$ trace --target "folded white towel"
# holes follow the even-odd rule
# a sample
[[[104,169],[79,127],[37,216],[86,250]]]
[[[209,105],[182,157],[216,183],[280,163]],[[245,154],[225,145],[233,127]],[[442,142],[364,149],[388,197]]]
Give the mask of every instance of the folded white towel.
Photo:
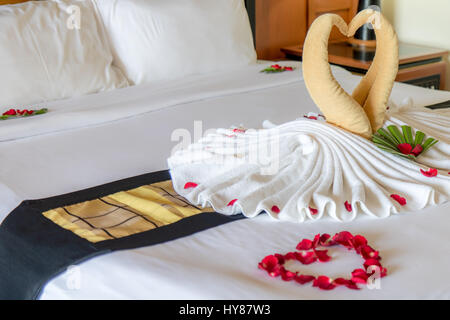
[[[372,142],[322,121],[320,117],[308,116],[277,126],[265,121],[264,130],[219,129],[188,148],[175,153],[168,161],[175,190],[195,205],[212,206],[217,212],[229,215],[240,213],[252,218],[264,210],[277,219],[301,222],[307,218],[319,219],[326,214],[340,221],[352,220],[361,212],[377,217],[386,217],[393,213],[416,210],[446,202],[450,197],[450,110],[409,109],[390,110],[385,125],[407,125],[439,140],[437,144],[418,158],[416,162],[401,158],[381,150]],[[438,176],[428,178],[420,170],[438,169]],[[407,204],[401,205],[398,198],[404,198]]]

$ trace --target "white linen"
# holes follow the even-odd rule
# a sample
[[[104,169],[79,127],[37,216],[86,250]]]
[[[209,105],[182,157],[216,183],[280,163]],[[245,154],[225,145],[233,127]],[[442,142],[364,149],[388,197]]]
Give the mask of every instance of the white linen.
[[[392,107],[384,125],[409,125],[440,141],[433,148],[417,158],[416,162],[404,159],[381,150],[373,142],[325,122],[302,118],[265,129],[240,131],[235,129],[219,129],[187,148],[179,151],[167,160],[175,190],[195,205],[214,208],[217,212],[229,215],[243,213],[246,217],[253,218],[263,211],[267,212],[275,219],[297,222],[303,222],[307,219],[318,220],[327,215],[339,221],[353,220],[362,213],[375,217],[386,217],[401,211],[416,211],[431,205],[442,204],[450,199],[450,110],[407,109],[392,111]],[[420,170],[427,171],[429,167],[440,169],[436,177],[425,177]],[[406,204],[401,205],[390,196],[396,195],[406,199]],[[184,188],[189,181],[199,185],[194,188]]]
[[[30,104],[83,95],[127,86],[128,82],[120,70],[112,66],[113,57],[91,1],[32,1],[21,4],[0,6],[0,109],[26,107]],[[78,12],[80,19],[79,26],[76,17]]]
[[[45,107],[49,109],[48,114],[17,120],[5,121],[0,124],[0,142],[90,126],[97,125],[137,115],[183,104],[190,102],[270,88],[303,81],[300,71],[300,63],[294,62],[289,64],[297,67],[296,71],[270,75],[259,72],[268,65],[264,64],[257,64],[237,70],[215,73],[214,78],[209,75],[195,75],[172,81],[163,81],[150,85],[135,86],[109,92],[102,93],[93,98],[89,96],[84,96],[64,101],[55,101],[44,104],[36,104],[35,108]],[[349,74],[344,69],[334,68],[335,74]]]
[[[283,298],[450,298],[449,281],[443,276],[450,268],[450,262],[443,249],[448,248],[449,204],[441,206],[423,210],[418,214],[397,215],[384,219],[358,218],[351,222],[338,223],[325,219],[312,223],[299,224],[268,219],[266,215],[225,225],[181,239],[155,246],[115,253],[96,258],[81,265],[81,289],[71,291],[67,285],[68,278],[65,273],[49,283],[44,290],[42,299],[145,298],[228,298],[232,299]],[[0,221],[23,199],[43,198],[86,188],[120,179],[167,168],[166,161],[172,149],[181,142],[170,140],[174,129],[184,129],[190,134],[191,142],[198,140],[202,134],[194,131],[194,121],[202,119],[203,130],[243,124],[247,127],[258,127],[264,119],[271,119],[276,123],[283,123],[299,117],[310,111],[318,112],[311,100],[301,79],[276,86],[263,86],[261,91],[247,78],[246,90],[240,88],[223,95],[194,99],[180,104],[108,123],[69,130],[25,138],[30,119],[17,120],[17,125],[22,122],[22,139],[0,142],[0,181],[3,186],[0,192]],[[384,263],[390,273],[382,282],[382,290],[366,290],[355,292],[340,288],[331,293],[272,279],[257,268],[257,264],[266,254],[290,252],[301,238],[310,237],[319,232],[333,233],[344,229],[366,235],[373,246],[381,251]],[[151,110],[150,87],[142,86],[129,91],[130,88],[60,102],[61,108],[77,105],[96,106],[114,104],[115,99],[125,109],[146,103]],[[433,91],[396,83],[392,97],[398,105],[405,96],[411,96],[417,105],[422,106],[450,100],[450,92]],[[348,267],[360,267],[361,261],[351,254],[347,259],[340,255],[336,257],[336,273],[347,275]],[[350,91],[361,79],[346,72],[334,70],[337,78],[345,90]],[[174,89],[167,84],[167,98],[181,90],[187,92],[197,85],[195,81],[189,84],[174,83]],[[225,87],[230,78],[213,74],[208,78],[219,87],[221,78]],[[273,82],[278,77],[291,77],[291,73],[264,75]],[[324,272],[330,270],[331,263],[316,266]],[[122,92],[130,92],[128,99],[118,100]],[[59,122],[46,124],[59,127]],[[255,80],[262,74],[254,72]],[[0,124],[12,124],[15,119]],[[199,81],[207,82],[206,77]]]
[[[129,80],[135,84],[140,84],[158,80],[179,78],[191,74],[219,71],[251,64],[256,62],[256,53],[254,48],[251,28],[243,0],[151,0],[95,0],[97,4],[115,54],[115,62],[126,74]]]

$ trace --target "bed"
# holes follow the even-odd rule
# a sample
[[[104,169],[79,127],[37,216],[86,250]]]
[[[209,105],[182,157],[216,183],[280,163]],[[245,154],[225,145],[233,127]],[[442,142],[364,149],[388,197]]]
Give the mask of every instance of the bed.
[[[450,299],[450,285],[445,276],[450,267],[446,251],[450,244],[448,235],[450,203],[380,219],[363,217],[344,223],[327,219],[298,223],[275,221],[264,213],[252,219],[240,219],[171,241],[129,250],[121,250],[93,258],[69,268],[46,284],[39,297],[43,299],[323,299]],[[195,142],[208,129],[243,125],[250,128],[259,128],[266,118],[278,124],[319,111],[309,96],[304,84],[300,62],[283,61],[284,65],[295,66],[295,71],[276,74],[266,74],[259,72],[274,63],[266,60],[235,69],[187,76],[177,80],[165,80],[45,103],[45,107],[52,111],[45,115],[0,123],[0,222],[24,200],[48,198],[148,173],[167,170],[167,158],[184,136]],[[382,252],[384,264],[389,270],[389,275],[381,280],[381,289],[355,291],[342,288],[331,291],[323,291],[271,278],[258,269],[258,262],[269,253],[291,251],[301,238],[311,238],[318,233],[333,234],[343,230],[365,235],[370,242]],[[405,98],[411,98],[416,106],[428,106],[450,100],[450,93],[396,83],[390,98],[397,104],[402,104]],[[314,274],[324,272],[339,278],[360,265],[357,257],[335,249],[332,263],[300,267]],[[351,91],[361,79],[339,67],[332,67],[333,73],[345,90]],[[183,135],[172,135],[178,128]]]

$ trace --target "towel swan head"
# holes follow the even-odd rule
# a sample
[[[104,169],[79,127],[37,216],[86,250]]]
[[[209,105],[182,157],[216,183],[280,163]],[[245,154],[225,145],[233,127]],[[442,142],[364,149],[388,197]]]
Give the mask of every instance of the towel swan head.
[[[348,25],[341,17],[335,14],[325,14],[320,16],[312,23],[305,41],[303,51],[303,74],[305,83],[312,99],[325,116],[328,122],[366,138],[370,138],[374,132],[383,125],[388,101],[398,70],[398,38],[392,26],[381,13],[369,8],[358,13]],[[352,37],[358,29],[366,23],[371,23],[375,31],[377,42],[377,47],[375,57],[368,71],[354,91],[351,96],[341,87],[332,74],[328,59],[328,40],[333,27],[336,26],[340,32],[348,37]]]

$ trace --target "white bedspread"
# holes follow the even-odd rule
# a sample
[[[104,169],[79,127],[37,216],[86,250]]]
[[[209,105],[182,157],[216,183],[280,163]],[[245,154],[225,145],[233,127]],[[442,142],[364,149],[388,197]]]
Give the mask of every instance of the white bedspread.
[[[149,298],[229,298],[233,299],[280,298],[450,298],[450,282],[446,277],[450,262],[446,254],[449,248],[450,204],[412,214],[393,216],[386,219],[362,218],[346,224],[327,220],[299,225],[292,223],[271,221],[266,215],[225,225],[182,239],[151,247],[114,253],[91,260],[81,266],[81,288],[71,291],[67,285],[67,275],[61,275],[46,286],[42,299]],[[0,122],[0,221],[23,199],[43,198],[77,190],[148,172],[167,168],[166,161],[172,149],[180,141],[170,141],[173,129],[184,128],[192,133],[192,141],[201,137],[193,135],[194,121],[203,120],[203,130],[243,124],[247,127],[258,127],[266,118],[279,124],[297,118],[310,111],[318,111],[309,97],[298,73],[260,74],[263,64],[242,71],[191,78],[189,82],[170,83],[131,88],[50,104],[49,108],[56,111],[42,117]],[[375,248],[379,249],[390,274],[382,280],[382,289],[356,292],[341,288],[328,292],[271,279],[256,267],[261,258],[276,251],[282,253],[293,250],[299,240],[319,232],[333,233],[342,230],[364,234]],[[392,98],[397,103],[409,95],[420,106],[450,100],[450,93],[428,90],[396,83]],[[360,265],[360,258],[333,249],[334,264],[337,268],[330,268],[331,263],[318,265],[316,270],[342,276]],[[335,70],[335,76],[349,92],[359,82],[359,78],[341,70]]]

